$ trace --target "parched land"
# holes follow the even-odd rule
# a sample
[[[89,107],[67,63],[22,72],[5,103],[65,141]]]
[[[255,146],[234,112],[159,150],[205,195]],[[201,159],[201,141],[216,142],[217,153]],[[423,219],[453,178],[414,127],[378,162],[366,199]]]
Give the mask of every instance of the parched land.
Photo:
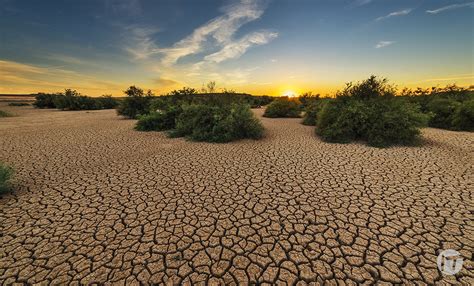
[[[258,141],[247,140],[226,144],[195,143],[180,139],[168,139],[164,133],[143,133],[132,130],[135,121],[120,119],[113,110],[66,112],[51,110],[35,110],[31,107],[7,107],[0,102],[0,108],[21,116],[0,119],[0,159],[16,167],[15,192],[0,197],[0,282],[7,285],[15,282],[53,284],[75,283],[146,284],[244,284],[266,282],[273,284],[351,284],[381,282],[413,284],[452,283],[474,285],[474,225],[473,158],[474,134],[430,129],[422,131],[426,142],[420,147],[371,148],[361,144],[327,144],[315,137],[313,128],[301,125],[298,119],[261,119],[266,129],[265,139]],[[443,276],[437,269],[436,259],[439,252],[449,248],[459,251],[464,259],[463,270],[455,276]]]

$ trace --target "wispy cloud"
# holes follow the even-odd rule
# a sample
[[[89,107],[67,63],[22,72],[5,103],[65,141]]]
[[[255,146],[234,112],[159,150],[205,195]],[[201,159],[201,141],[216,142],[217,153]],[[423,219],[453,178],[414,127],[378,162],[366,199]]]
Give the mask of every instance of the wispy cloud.
[[[443,81],[452,81],[470,79],[474,79],[474,74],[465,74],[461,75],[453,75],[444,77],[436,78],[432,78],[426,79],[420,82],[424,82]]]
[[[383,48],[391,45],[395,43],[394,41],[381,41],[377,43],[375,47],[375,48],[380,49],[378,48]]]
[[[379,17],[375,20],[378,21],[379,21],[387,19],[392,17],[403,16],[408,14],[413,10],[411,9],[405,9],[403,10],[392,12],[384,16]]]
[[[90,76],[56,67],[46,66],[40,66],[5,60],[0,60],[0,93],[5,92],[22,92],[22,90],[31,90],[52,92],[59,91],[65,88],[72,88],[87,92],[92,92],[92,95],[98,95],[105,92],[110,92],[110,90],[120,90],[121,86],[113,82],[99,79],[94,76]]]
[[[468,3],[464,3],[454,4],[438,8],[439,9],[430,10],[426,10],[426,13],[433,14],[437,14],[446,11],[462,8],[474,8],[474,2],[470,2]]]
[[[361,6],[366,5],[374,1],[372,0],[356,0],[355,3],[356,6]]]
[[[240,27],[249,22],[259,19],[264,11],[264,7],[260,1],[250,0],[243,0],[236,4],[228,6],[223,9],[224,15],[218,17],[213,19],[206,24],[194,30],[192,34],[173,45],[173,47],[161,50],[165,55],[162,62],[167,65],[176,63],[179,59],[188,55],[197,53],[201,51],[203,47],[203,43],[209,38],[214,39],[217,45],[223,47],[223,54],[232,46],[236,45],[232,37]],[[238,40],[237,42],[245,41],[245,38],[249,38],[249,34],[242,39]],[[239,55],[237,52],[235,55]]]
[[[143,59],[147,58],[151,55],[160,51],[160,50],[151,37],[159,31],[157,28],[141,27],[134,25],[125,27],[125,31],[127,35],[131,42],[135,43],[133,47],[128,46],[124,49],[128,52],[136,59]]]
[[[180,84],[179,82],[171,79],[161,78],[160,76],[160,78],[155,80],[155,82],[158,86],[163,87],[165,87],[176,86]]]
[[[154,55],[160,55],[162,65],[167,66],[174,65],[180,59],[189,55],[200,53],[206,48],[206,50],[219,50],[204,57],[204,61],[218,63],[228,59],[239,57],[245,53],[250,47],[265,44],[278,36],[276,32],[264,30],[253,32],[243,36],[239,39],[234,39],[235,33],[245,24],[258,19],[262,16],[265,6],[261,0],[242,0],[235,4],[226,6],[222,9],[223,15],[216,17],[205,24],[197,28],[188,36],[177,42],[170,47],[159,47],[152,38],[152,35],[157,32],[149,29],[142,29],[135,27],[128,30],[137,44],[135,46],[125,48],[129,53],[137,59],[144,59]]]
[[[219,63],[225,60],[233,58],[239,57],[246,52],[249,48],[253,46],[266,44],[277,37],[279,33],[267,31],[259,31],[248,34],[244,36],[238,40],[229,42],[219,51],[215,53],[208,55],[204,58],[206,61],[211,62]]]

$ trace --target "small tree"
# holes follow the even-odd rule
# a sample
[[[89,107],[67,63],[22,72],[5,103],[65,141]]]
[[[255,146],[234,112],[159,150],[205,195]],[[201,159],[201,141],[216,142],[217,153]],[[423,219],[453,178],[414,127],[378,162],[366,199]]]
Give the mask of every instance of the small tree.
[[[216,83],[215,81],[211,81],[207,83],[207,89],[209,93],[214,93],[215,91]]]
[[[134,86],[131,86],[126,90],[124,92],[127,96],[132,97],[132,96],[137,97],[144,96],[144,92],[143,89],[140,88],[133,85]]]
[[[145,114],[149,113],[149,106],[153,95],[150,89],[145,97],[143,89],[139,88],[135,86],[130,86],[124,93],[128,96],[123,100],[122,100],[117,110],[117,113],[124,116],[128,118],[134,119],[141,115],[145,115]]]

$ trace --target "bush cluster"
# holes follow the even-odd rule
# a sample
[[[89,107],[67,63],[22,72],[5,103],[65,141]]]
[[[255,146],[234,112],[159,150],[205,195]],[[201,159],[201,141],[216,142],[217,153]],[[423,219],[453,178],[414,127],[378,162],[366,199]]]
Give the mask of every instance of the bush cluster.
[[[269,96],[253,96],[249,94],[239,93],[225,90],[221,93],[197,93],[197,89],[186,87],[173,91],[166,95],[154,96],[149,90],[146,96],[142,88],[132,86],[125,91],[126,97],[120,104],[118,108],[118,114],[131,119],[135,119],[155,112],[169,105],[196,104],[200,104],[218,106],[237,104],[246,104],[251,106],[251,108],[259,108],[270,103],[274,99]],[[153,116],[147,118],[157,118],[160,116],[153,113]]]
[[[165,108],[151,112],[151,113],[140,116],[138,121],[135,127],[136,130],[141,131],[161,131],[170,130],[174,129],[176,125],[176,121],[177,117],[181,114],[182,110],[181,106],[177,105],[170,105]]]
[[[149,91],[146,96],[141,88],[133,86],[124,92],[128,95],[121,103],[118,109],[118,113],[129,118],[138,118],[135,129],[139,131],[167,131],[171,137],[185,137],[195,141],[218,142],[227,142],[246,138],[259,139],[263,133],[263,128],[259,120],[255,118],[250,108],[251,105],[258,107],[271,101],[270,97],[264,96],[256,97],[246,94],[238,94],[233,92],[213,93],[204,93],[198,94],[194,88],[185,88],[173,91],[167,95],[155,97]]]
[[[12,106],[19,107],[24,106],[28,106],[31,104],[24,102],[12,102],[8,104],[8,106]]]
[[[76,91],[70,89],[66,89],[64,93],[48,94],[42,93],[38,93],[35,98],[36,99],[34,105],[37,108],[55,108],[63,110],[88,110],[111,109],[115,108],[118,104],[118,101],[109,95],[105,95],[101,97],[91,97],[82,95]]]
[[[303,125],[315,126],[317,122],[318,113],[321,111],[327,101],[327,100],[320,99],[310,102],[304,109],[304,116],[302,122]]]
[[[437,128],[451,129],[453,120],[454,114],[461,104],[460,102],[451,99],[443,98],[436,98],[432,100],[427,104],[427,110],[432,114],[431,118],[429,122],[429,126]]]
[[[246,138],[255,139],[261,138],[263,134],[263,127],[259,121],[254,116],[248,105],[239,104],[227,105],[214,105],[192,104],[183,106],[181,114],[177,117],[175,129],[171,132],[173,137],[186,137],[192,140],[197,141],[215,142],[222,143]]]
[[[300,113],[299,102],[296,100],[292,100],[286,97],[282,97],[275,100],[270,103],[267,107],[264,113],[263,117],[276,118],[291,118],[300,117]]]
[[[35,97],[35,102],[32,104],[37,108],[42,108],[40,109],[47,108],[56,108],[56,106],[54,102],[55,97],[59,96],[61,94],[54,94],[38,93]]]
[[[405,100],[401,100],[394,97],[395,91],[384,79],[380,80],[373,76],[359,84],[348,84],[344,90],[338,93],[336,98],[327,102],[318,114],[316,133],[324,140],[329,142],[346,143],[356,140],[366,141],[370,146],[384,147],[396,144],[402,144],[407,145],[415,143],[420,132],[419,128],[425,126],[430,117],[420,112],[417,106]]]
[[[474,132],[474,100],[469,100],[461,103],[455,111],[455,112],[452,118],[452,128],[456,130]]]
[[[458,101],[453,99],[443,98],[436,98],[427,103],[427,110],[431,117],[429,124],[430,127],[461,131],[474,131],[474,99],[463,101]]]
[[[10,188],[9,182],[11,178],[13,175],[13,169],[4,164],[0,162],[0,194],[9,190]]]
[[[146,115],[140,117],[135,128],[140,131],[169,131],[170,137],[185,137],[195,141],[215,142],[220,143],[248,138],[253,139],[258,139],[262,137],[263,133],[263,127],[259,121],[253,114],[248,105],[242,104],[233,104],[227,105],[195,103],[165,104],[163,102],[155,101],[154,105],[161,103],[162,107],[158,110]]]
[[[269,104],[273,101],[274,98],[270,96],[252,96],[248,95],[245,99],[245,103],[249,104],[251,107],[252,108],[260,108]]]
[[[423,89],[419,88],[415,90],[410,90],[406,89],[402,91],[402,96],[419,105],[422,111],[431,117],[428,124],[431,127],[453,130],[466,131],[473,131],[474,128],[472,122],[474,121],[473,112],[474,91],[471,89],[462,88],[455,85],[449,85],[443,88],[434,87],[430,89]]]

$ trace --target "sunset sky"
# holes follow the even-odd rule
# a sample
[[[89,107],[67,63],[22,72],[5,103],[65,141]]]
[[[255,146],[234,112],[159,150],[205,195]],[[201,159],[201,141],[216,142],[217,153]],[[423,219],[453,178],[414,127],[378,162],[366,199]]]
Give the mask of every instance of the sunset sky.
[[[199,88],[208,81],[216,81],[217,87],[256,94],[280,95],[290,90],[297,92],[311,91],[322,94],[331,93],[342,87],[345,82],[361,80],[373,74],[385,77],[398,86],[423,87],[453,83],[464,86],[474,85],[474,1],[450,0],[243,0],[224,1],[196,0],[65,0],[61,1],[11,0],[0,0],[0,93],[25,93],[61,91],[65,88],[73,88],[84,94],[93,95],[111,94],[120,96],[125,88],[133,84],[160,94],[185,86]]]

